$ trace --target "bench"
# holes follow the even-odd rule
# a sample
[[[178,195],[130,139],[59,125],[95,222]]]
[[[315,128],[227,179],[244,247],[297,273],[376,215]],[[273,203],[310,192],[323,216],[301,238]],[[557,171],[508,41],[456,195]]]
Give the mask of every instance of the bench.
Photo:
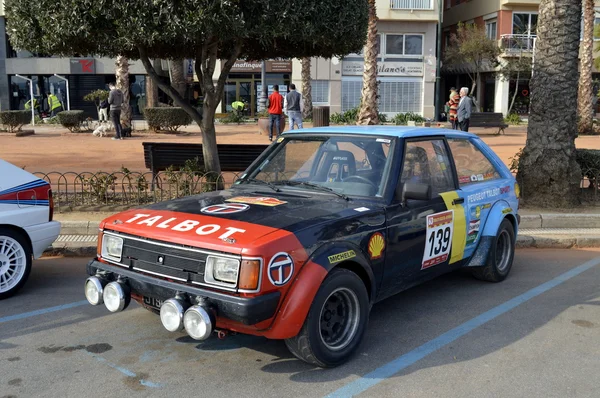
[[[508,127],[508,124],[505,123],[504,118],[502,113],[484,112],[473,112],[471,115],[469,127],[499,128],[497,134],[504,133],[504,129]]]
[[[203,165],[203,157],[202,144],[177,143],[155,142],[143,142],[145,166],[152,171],[153,179],[159,171],[163,171],[170,166],[183,166],[186,160],[198,158],[199,163]],[[240,172],[246,170],[252,163],[269,145],[261,144],[248,145],[238,144],[218,144],[217,147],[221,170],[226,171]]]

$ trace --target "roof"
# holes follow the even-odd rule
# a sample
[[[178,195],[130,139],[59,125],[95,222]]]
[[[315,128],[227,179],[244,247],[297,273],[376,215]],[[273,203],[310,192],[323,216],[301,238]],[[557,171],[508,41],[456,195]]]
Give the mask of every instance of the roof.
[[[468,133],[456,130],[425,127],[386,126],[376,125],[378,126],[340,126],[320,127],[303,129],[289,130],[283,133],[284,136],[304,134],[335,134],[372,135],[403,138],[408,138],[428,136],[435,136],[444,135],[448,137],[461,138],[473,138],[478,137],[474,134]]]

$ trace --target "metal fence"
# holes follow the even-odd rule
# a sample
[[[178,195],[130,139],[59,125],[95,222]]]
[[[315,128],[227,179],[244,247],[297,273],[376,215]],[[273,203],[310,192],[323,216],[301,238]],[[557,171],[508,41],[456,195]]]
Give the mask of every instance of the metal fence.
[[[133,206],[158,202],[229,187],[240,177],[235,173],[206,173],[175,171],[168,171],[160,172],[153,176],[152,172],[126,172],[120,171],[111,173],[103,172],[84,172],[80,173],[70,172],[63,173],[59,172],[34,172],[36,176],[49,182],[52,187],[56,212],[78,207],[110,205],[115,206]]]

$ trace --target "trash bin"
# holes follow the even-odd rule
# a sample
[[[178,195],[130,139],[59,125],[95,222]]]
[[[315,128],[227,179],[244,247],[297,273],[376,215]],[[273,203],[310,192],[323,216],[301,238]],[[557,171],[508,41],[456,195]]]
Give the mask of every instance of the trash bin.
[[[329,126],[330,108],[327,106],[318,106],[313,108],[313,127]]]

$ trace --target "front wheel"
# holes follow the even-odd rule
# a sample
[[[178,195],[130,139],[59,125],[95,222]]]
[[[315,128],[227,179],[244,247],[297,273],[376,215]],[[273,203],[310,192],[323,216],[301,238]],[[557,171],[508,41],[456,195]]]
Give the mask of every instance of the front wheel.
[[[499,282],[505,280],[511,269],[514,257],[515,249],[515,234],[513,225],[509,220],[504,219],[499,228],[497,234],[491,247],[487,262],[485,266],[473,270],[473,275],[478,279],[491,282]]]
[[[334,269],[327,277],[321,286],[315,297],[303,326],[298,335],[285,341],[287,347],[297,358],[314,365],[321,367],[334,367],[346,362],[358,347],[366,330],[369,314],[369,297],[363,281],[354,273],[345,269]]]
[[[4,228],[0,228],[0,300],[7,298],[15,294],[25,283],[28,278],[32,264],[32,252],[28,241],[23,235],[10,229]]]

